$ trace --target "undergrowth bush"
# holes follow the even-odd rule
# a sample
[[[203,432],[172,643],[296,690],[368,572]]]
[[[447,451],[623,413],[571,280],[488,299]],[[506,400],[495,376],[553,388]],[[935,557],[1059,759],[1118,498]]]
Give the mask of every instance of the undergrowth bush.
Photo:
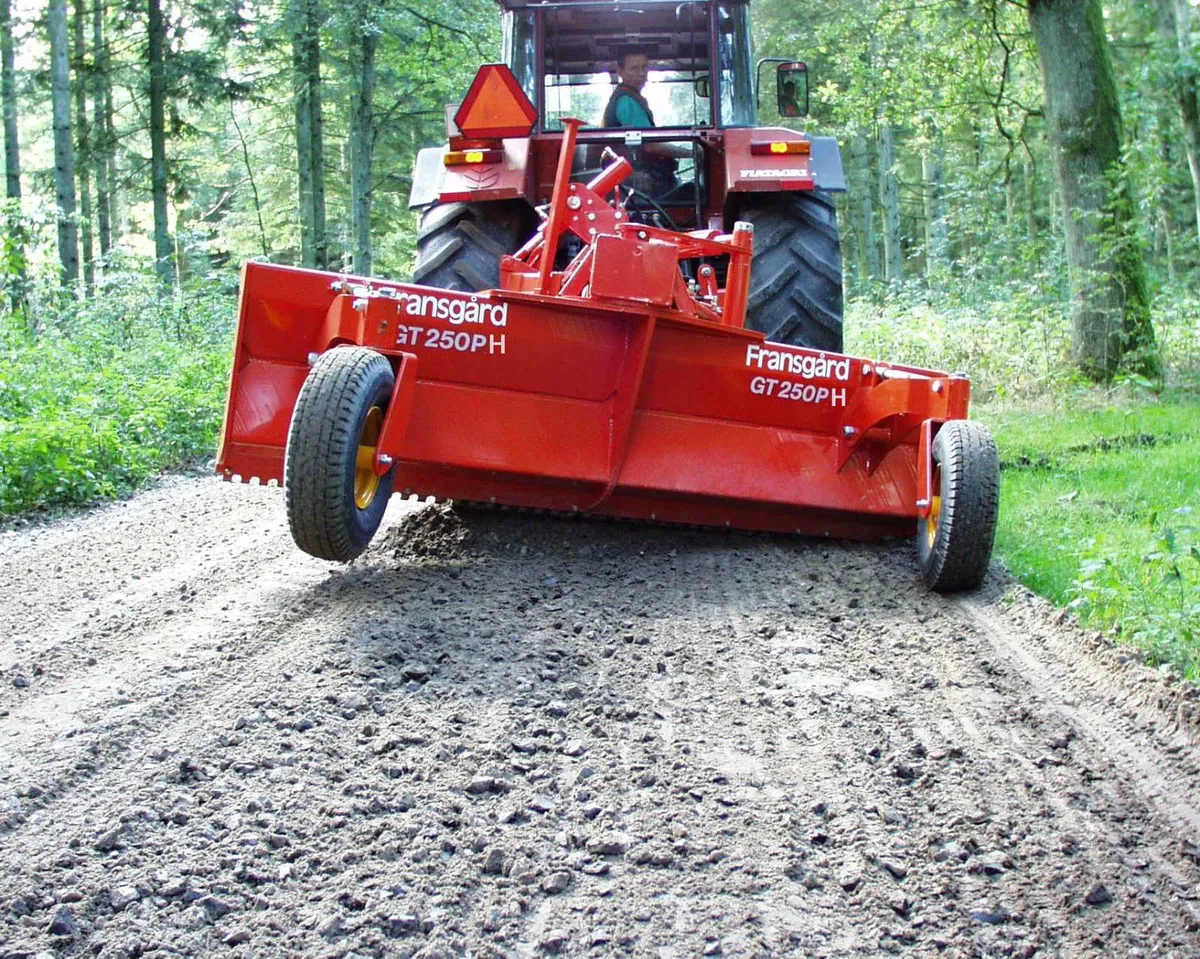
[[[1126,640],[1147,651],[1152,664],[1172,663],[1193,679],[1200,679],[1200,529],[1191,523],[1192,507],[1183,507],[1174,511],[1174,517],[1162,522],[1156,513],[1151,520],[1157,531],[1153,545],[1135,564],[1119,551],[1097,549],[1094,541],[1085,545],[1085,554],[1069,605],[1091,624],[1114,629]]]
[[[858,298],[847,301],[845,323],[848,353],[887,361],[967,374],[971,379],[973,399],[1022,399],[1090,387],[1069,362],[1071,326],[1067,305],[1058,297],[1047,294],[1046,278],[1034,274],[1027,283],[998,284],[985,296],[966,297],[949,290],[930,295],[916,289],[878,299]],[[1200,381],[1200,295],[1187,286],[1164,289],[1155,300],[1152,315],[1169,385],[1194,388]]]
[[[44,298],[35,306],[35,333],[21,317],[7,313],[0,322],[0,515],[56,506],[79,504],[125,492],[164,469],[213,454],[225,397],[235,305],[232,277],[213,277],[176,296],[159,299],[153,277],[113,261],[92,299],[56,304]]]

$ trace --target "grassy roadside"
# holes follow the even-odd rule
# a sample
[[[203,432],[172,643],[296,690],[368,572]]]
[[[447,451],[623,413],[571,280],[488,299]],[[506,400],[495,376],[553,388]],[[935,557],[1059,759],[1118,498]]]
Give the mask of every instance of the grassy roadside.
[[[207,292],[163,306],[151,286],[131,285],[111,290],[105,300],[65,314],[33,336],[9,322],[0,324],[0,518],[26,512],[81,505],[125,493],[163,471],[212,454],[225,401],[233,307],[231,298]]]
[[[995,431],[1002,462],[1001,518],[996,551],[1019,580],[1052,601],[1075,611],[1086,626],[1110,631],[1144,650],[1152,663],[1172,663],[1194,680],[1200,680],[1200,399],[1180,396],[1089,410],[1063,400],[1059,405],[994,405],[977,407],[972,413]]]

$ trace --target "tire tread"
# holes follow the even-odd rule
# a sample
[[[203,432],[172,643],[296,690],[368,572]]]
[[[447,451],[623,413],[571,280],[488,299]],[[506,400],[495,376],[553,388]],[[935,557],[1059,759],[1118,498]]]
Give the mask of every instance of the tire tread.
[[[993,547],[999,508],[999,459],[996,445],[989,430],[981,423],[955,419],[943,425],[934,441],[934,451],[942,470],[942,500],[938,531],[932,548],[926,552],[924,523],[918,525],[918,546],[923,576],[931,589],[944,593],[975,589],[980,585],[987,571]]]
[[[359,416],[363,406],[385,385],[393,381],[391,366],[383,355],[363,347],[337,347],[322,354],[313,366],[300,391],[291,422],[285,456],[284,491],[290,530],[297,545],[308,554],[324,559],[347,562],[362,553],[375,529],[371,528],[364,541],[354,521],[357,508],[347,490],[347,473],[357,452]],[[382,479],[377,497],[386,500],[391,490],[391,472]]]
[[[820,190],[794,193],[746,196],[739,217],[755,226],[755,247],[747,307],[747,327],[765,333],[769,340],[833,352],[843,351],[842,259],[836,215],[830,195]]]
[[[495,201],[486,203],[435,203],[424,212],[418,232],[417,262],[412,278],[414,283],[437,288],[469,292],[499,287],[499,261],[503,255],[516,251],[526,239],[530,228],[531,211],[524,202]]]

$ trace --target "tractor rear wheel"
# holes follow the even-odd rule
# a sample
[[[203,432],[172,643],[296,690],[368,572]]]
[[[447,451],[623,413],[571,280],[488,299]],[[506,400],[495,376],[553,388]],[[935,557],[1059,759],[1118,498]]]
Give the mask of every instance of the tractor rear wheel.
[[[746,194],[737,217],[754,225],[754,251],[747,310],[747,327],[763,332],[771,341],[840,353],[843,349],[842,261],[839,230],[831,195],[821,190],[775,194]]]
[[[502,255],[515,253],[530,236],[532,212],[528,205],[520,201],[495,201],[471,204],[459,202],[433,204],[423,213],[417,239],[417,262],[413,275],[413,283],[445,289],[473,292],[499,287],[499,262]]]
[[[312,367],[300,391],[292,417],[286,449],[284,479],[286,510],[295,544],[312,556],[333,561],[348,562],[363,553],[379,526],[392,490],[394,467],[381,477],[375,474],[372,462],[384,415],[392,395],[395,379],[390,363],[383,355],[363,347],[338,347],[323,353]]]
[[[986,574],[992,551],[999,507],[999,462],[997,448],[987,427],[972,421],[952,420],[942,426],[932,444],[934,471],[930,515],[918,522],[917,545],[921,573],[929,588],[942,593],[973,589],[979,586]]]

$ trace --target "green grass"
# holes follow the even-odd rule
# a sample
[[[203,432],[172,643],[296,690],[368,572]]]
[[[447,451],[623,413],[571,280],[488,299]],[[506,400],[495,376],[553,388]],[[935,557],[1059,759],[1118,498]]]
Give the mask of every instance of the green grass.
[[[234,303],[227,295],[206,292],[162,303],[147,284],[135,278],[124,285],[115,284],[87,305],[43,317],[37,335],[31,335],[7,318],[0,325],[0,517],[83,504],[125,493],[163,471],[213,454],[225,398]]]
[[[1143,400],[1119,407],[1085,409],[1069,402],[1030,406],[984,405],[973,412],[995,431],[1002,462],[1001,518],[996,550],[1015,576],[1035,591],[1076,611],[1085,625],[1112,632],[1143,649],[1152,663],[1172,663],[1193,679],[1200,679],[1200,403],[1194,398],[1178,397],[1161,401]]]

